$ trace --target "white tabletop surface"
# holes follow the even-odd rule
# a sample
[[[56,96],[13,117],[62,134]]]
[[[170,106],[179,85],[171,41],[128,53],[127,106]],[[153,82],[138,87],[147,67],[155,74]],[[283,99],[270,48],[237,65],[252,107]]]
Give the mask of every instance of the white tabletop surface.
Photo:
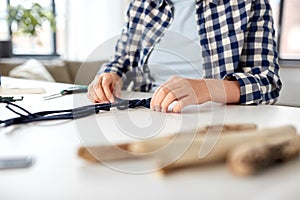
[[[299,199],[300,193],[300,160],[298,159],[281,166],[274,167],[256,176],[242,178],[233,175],[224,164],[217,164],[182,170],[165,177],[158,176],[155,172],[147,172],[156,168],[151,160],[135,160],[110,163],[103,165],[90,163],[78,157],[77,152],[79,147],[86,144],[104,144],[143,139],[149,137],[175,133],[192,129],[198,126],[213,124],[234,123],[255,123],[260,128],[293,125],[300,131],[300,108],[264,105],[258,106],[242,106],[230,105],[226,106],[218,104],[207,103],[203,105],[187,107],[182,114],[160,113],[141,108],[122,111],[114,110],[85,118],[71,121],[58,121],[34,123],[4,128],[0,128],[0,158],[29,155],[34,157],[36,161],[32,167],[24,169],[4,170],[0,171],[0,200],[32,200],[39,199],[48,200],[83,199],[87,200],[98,199],[173,199],[244,199],[273,199]],[[44,101],[42,97],[47,94],[36,94],[32,95],[24,95],[24,101],[16,103],[33,112],[47,110],[71,108],[89,104],[84,94],[66,96],[48,101]],[[71,85],[33,81],[28,81],[2,77],[2,85],[9,87],[44,87],[49,95]],[[0,108],[0,120],[14,116],[2,104]],[[124,93],[126,98],[139,97],[148,97],[152,94],[132,93]]]

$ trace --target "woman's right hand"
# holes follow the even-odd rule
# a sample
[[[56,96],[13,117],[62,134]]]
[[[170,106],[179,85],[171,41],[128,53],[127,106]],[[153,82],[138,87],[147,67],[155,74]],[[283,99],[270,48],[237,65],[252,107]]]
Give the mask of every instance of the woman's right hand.
[[[114,96],[119,97],[120,97],[121,93],[122,84],[122,80],[117,74],[111,73],[104,73],[100,75],[97,75],[93,81],[92,81],[88,87],[88,91],[87,95],[90,100],[95,103],[113,103],[114,101]]]

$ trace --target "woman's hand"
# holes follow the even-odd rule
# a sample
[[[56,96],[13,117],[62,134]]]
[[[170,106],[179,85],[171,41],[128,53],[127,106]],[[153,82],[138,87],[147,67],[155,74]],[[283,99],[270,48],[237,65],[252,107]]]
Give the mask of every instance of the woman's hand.
[[[122,84],[122,80],[117,74],[111,73],[104,73],[100,75],[97,75],[88,88],[88,92],[87,95],[90,100],[95,103],[109,103],[107,102],[113,103],[114,101],[114,96],[119,97],[120,97],[121,93]]]
[[[155,92],[152,98],[151,103],[151,109],[158,111],[167,112],[170,105],[172,102],[177,101],[172,111],[176,113],[180,112],[185,106],[195,104],[200,104],[209,101],[209,96],[208,90],[204,81],[200,79],[191,79],[180,77],[175,76],[160,86]]]
[[[173,77],[158,88],[155,92],[152,98],[151,103],[151,109],[158,111],[167,112],[169,107],[173,102],[177,101],[172,111],[176,113],[180,112],[185,107],[189,105],[200,104],[204,103],[208,101],[212,101],[220,103],[240,103],[240,86],[238,81],[219,80],[211,79],[191,79],[180,77]]]

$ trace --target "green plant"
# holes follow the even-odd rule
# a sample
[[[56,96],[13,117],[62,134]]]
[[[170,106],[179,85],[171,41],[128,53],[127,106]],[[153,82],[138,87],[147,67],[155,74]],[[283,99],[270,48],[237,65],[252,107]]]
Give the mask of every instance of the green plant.
[[[8,15],[7,19],[9,24],[16,27],[16,30],[13,30],[13,32],[18,32],[32,36],[36,36],[38,32],[39,29],[42,29],[42,26],[45,21],[49,22],[52,30],[55,31],[56,25],[55,21],[55,17],[53,13],[50,9],[42,7],[42,6],[37,3],[32,3],[31,7],[30,8],[26,8],[21,5],[15,6],[9,6],[8,9]]]

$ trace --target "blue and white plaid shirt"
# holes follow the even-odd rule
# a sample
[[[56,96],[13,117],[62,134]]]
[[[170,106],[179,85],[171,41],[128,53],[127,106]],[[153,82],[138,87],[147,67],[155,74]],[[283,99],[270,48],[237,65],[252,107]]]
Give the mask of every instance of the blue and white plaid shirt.
[[[196,0],[196,18],[202,53],[204,78],[223,79],[233,79],[239,81],[241,94],[240,99],[240,103],[246,105],[250,104],[273,103],[278,98],[281,87],[281,82],[278,74],[279,70],[273,21],[271,8],[268,0]],[[110,62],[105,64],[105,73],[112,72],[117,74],[125,79],[125,87],[132,84],[136,90],[147,91],[151,90],[151,80],[145,64],[148,57],[154,46],[158,43],[173,20],[172,5],[169,0],[132,0],[128,10],[126,24],[117,43],[114,59]]]

